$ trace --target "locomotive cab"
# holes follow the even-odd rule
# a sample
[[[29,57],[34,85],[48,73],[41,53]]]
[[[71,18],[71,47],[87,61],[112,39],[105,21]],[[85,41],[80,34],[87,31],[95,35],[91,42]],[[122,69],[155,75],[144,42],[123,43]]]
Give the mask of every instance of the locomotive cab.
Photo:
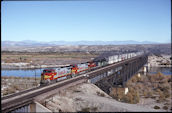
[[[57,74],[54,69],[44,69],[42,73],[41,74],[41,84],[48,83],[51,81],[49,80],[53,80],[55,74],[56,75]]]

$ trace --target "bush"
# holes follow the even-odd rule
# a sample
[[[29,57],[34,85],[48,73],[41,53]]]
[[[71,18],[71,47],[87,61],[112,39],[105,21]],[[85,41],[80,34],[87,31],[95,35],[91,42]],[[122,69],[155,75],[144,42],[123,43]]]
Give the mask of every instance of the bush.
[[[97,111],[98,108],[96,107],[92,107],[91,110],[93,111]]]
[[[165,110],[168,110],[168,107],[167,106],[163,106],[164,111]]]
[[[105,95],[105,94],[100,92],[96,92],[97,94],[98,95],[104,97]]]
[[[13,87],[15,90],[19,90],[20,89],[19,86],[15,85],[13,85]]]
[[[83,109],[82,107],[81,112],[90,112],[90,108],[88,107],[84,108]]]
[[[154,106],[154,109],[160,109],[160,107],[158,106]]]

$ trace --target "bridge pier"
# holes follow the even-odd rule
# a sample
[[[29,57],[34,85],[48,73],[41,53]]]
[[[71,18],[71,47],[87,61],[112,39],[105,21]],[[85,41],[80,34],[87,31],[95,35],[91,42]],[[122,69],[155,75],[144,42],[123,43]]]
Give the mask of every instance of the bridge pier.
[[[125,96],[129,91],[128,87],[126,87],[124,92]]]
[[[45,112],[52,113],[52,111],[50,111],[50,110],[39,103],[35,101],[31,104],[30,105],[30,111],[28,112]]]

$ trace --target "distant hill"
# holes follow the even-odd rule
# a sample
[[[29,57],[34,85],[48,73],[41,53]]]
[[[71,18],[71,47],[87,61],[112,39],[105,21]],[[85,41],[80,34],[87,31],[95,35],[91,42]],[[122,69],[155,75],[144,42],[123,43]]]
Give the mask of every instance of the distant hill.
[[[57,41],[45,42],[41,42],[29,40],[26,40],[22,41],[2,41],[1,43],[2,47],[17,46],[48,46],[63,45],[120,45],[135,44],[158,44],[157,42],[153,42],[147,41],[140,42],[131,40],[125,41]]]

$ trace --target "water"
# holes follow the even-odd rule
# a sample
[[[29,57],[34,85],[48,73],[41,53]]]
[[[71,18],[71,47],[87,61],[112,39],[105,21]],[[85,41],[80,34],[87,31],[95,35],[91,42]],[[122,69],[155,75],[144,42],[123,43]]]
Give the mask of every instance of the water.
[[[41,77],[41,72],[42,74],[43,69],[28,69],[26,70],[1,70],[1,76],[10,76],[25,77],[35,77],[36,74],[36,77]],[[160,72],[164,74],[165,75],[171,75],[172,73],[171,72],[171,68],[169,67],[153,67],[149,69],[148,73],[155,74],[158,72]]]
[[[26,70],[1,70],[1,76],[11,76],[24,77],[35,77],[36,74],[36,77],[41,77],[41,72],[42,74],[43,69],[28,69]]]
[[[151,67],[148,71],[148,73],[153,74],[155,74],[159,72],[163,73],[165,75],[171,75],[172,73],[171,71],[171,67]]]

